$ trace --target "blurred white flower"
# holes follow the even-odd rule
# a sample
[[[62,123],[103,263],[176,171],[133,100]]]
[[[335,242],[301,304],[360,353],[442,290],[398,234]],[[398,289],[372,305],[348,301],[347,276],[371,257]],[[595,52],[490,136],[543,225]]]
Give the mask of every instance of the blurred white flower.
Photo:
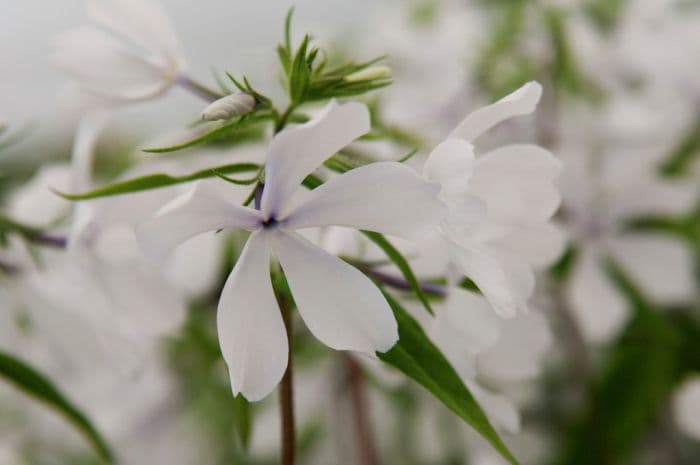
[[[684,433],[695,440],[700,441],[700,376],[695,376],[683,382],[676,390],[673,396],[672,409],[677,427]]]
[[[514,402],[509,397],[482,386],[503,387],[510,383],[533,379],[540,374],[543,357],[552,342],[551,331],[544,317],[535,310],[507,319],[499,318],[485,299],[480,295],[453,287],[449,292],[445,302],[436,308],[436,315],[425,323],[432,338],[461,376],[496,427],[513,434],[520,430],[520,415]]]
[[[45,227],[50,227],[66,217],[70,211],[70,203],[49,190],[53,188],[62,191],[68,190],[71,182],[71,174],[70,167],[64,163],[43,164],[30,180],[12,193],[8,201],[9,215],[14,219],[25,224],[40,228]]]
[[[624,227],[630,220],[652,217],[677,217],[690,212],[698,198],[700,191],[696,183],[675,179],[664,179],[659,173],[660,160],[667,153],[652,141],[642,144],[638,142],[644,131],[628,128],[629,134],[618,131],[606,136],[607,128],[594,127],[592,131],[582,131],[584,125],[578,123],[591,117],[586,112],[571,120],[573,138],[564,137],[560,151],[564,162],[564,171],[560,180],[563,197],[564,224],[578,252],[566,289],[566,294],[584,337],[593,342],[605,342],[615,335],[627,320],[629,312],[624,298],[606,275],[605,260],[612,259],[627,274],[646,296],[660,303],[680,303],[692,298],[694,290],[692,252],[678,237],[658,232],[630,231]],[[613,104],[609,111],[617,113],[619,106]]]
[[[328,254],[294,231],[334,224],[407,236],[417,235],[428,230],[441,219],[443,208],[437,197],[437,186],[424,181],[411,169],[399,163],[374,163],[333,178],[309,193],[299,186],[302,180],[327,158],[370,130],[369,114],[365,106],[357,103],[339,105],[332,101],[320,115],[303,125],[287,129],[273,138],[266,160],[266,179],[259,210],[236,205],[202,184],[165,206],[153,220],[143,225],[140,231],[140,240],[146,253],[159,260],[183,240],[204,232],[219,229],[244,229],[253,231],[223,289],[218,308],[218,332],[223,355],[228,365],[234,396],[241,392],[250,400],[258,400],[266,396],[279,382],[287,366],[288,348],[285,330],[269,278],[269,260],[273,252],[284,270],[300,314],[313,334],[330,348],[370,353],[388,350],[398,339],[396,323],[390,309],[379,291],[366,276],[338,258]]]
[[[464,104],[468,99],[473,77],[466,64],[476,59],[479,48],[467,46],[484,40],[486,29],[483,15],[475,8],[465,8],[461,1],[442,1],[440,2],[410,3],[402,2],[397,12],[396,5],[383,4],[369,20],[371,33],[359,38],[361,46],[365,48],[368,55],[386,55],[394,80],[393,84],[384,90],[385,99],[381,110],[391,121],[411,127],[419,128],[424,135],[441,135],[457,121]],[[426,127],[425,121],[432,121],[431,127]]]
[[[150,99],[162,94],[175,84],[185,65],[185,59],[180,49],[174,29],[158,0],[88,0],[88,15],[95,24],[79,27],[59,35],[54,42],[53,62],[76,80],[84,91],[105,99],[115,101],[134,101]]]
[[[437,146],[430,155],[424,167],[424,176],[441,184],[440,198],[448,205],[448,214],[440,226],[440,234],[445,254],[460,272],[474,281],[498,314],[505,317],[513,317],[517,310],[525,310],[535,284],[531,266],[545,266],[555,260],[562,251],[563,239],[560,231],[549,222],[559,205],[560,195],[554,182],[561,169],[559,161],[548,151],[536,145],[507,145],[477,157],[472,142],[492,127],[514,116],[527,114],[533,111],[541,95],[541,85],[531,82],[495,103],[469,114],[446,140]]]
[[[667,99],[677,99],[686,103],[690,100],[696,106],[700,100],[700,72],[695,64],[700,57],[700,46],[698,31],[700,27],[700,8],[692,2],[680,2],[672,0],[638,0],[626,6],[624,14],[620,15],[620,23],[610,50],[616,65],[630,78],[640,81],[642,85],[664,93]]]

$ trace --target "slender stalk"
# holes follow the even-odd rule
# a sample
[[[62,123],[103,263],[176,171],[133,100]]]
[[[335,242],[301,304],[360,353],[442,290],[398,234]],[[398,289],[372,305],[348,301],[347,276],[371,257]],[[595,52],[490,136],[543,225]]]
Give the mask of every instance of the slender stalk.
[[[575,381],[580,391],[580,395],[584,396],[588,394],[587,389],[590,383],[591,373],[591,369],[585,342],[577,322],[562,292],[557,289],[552,289],[556,311],[555,317],[557,321],[562,342],[562,346],[569,362],[568,364],[572,377]]]
[[[279,406],[281,421],[281,465],[294,465],[295,461],[295,427],[294,412],[293,389],[293,372],[292,329],[291,308],[284,296],[280,301],[280,307],[286,330],[289,343],[288,360],[287,368],[281,382],[279,390]]]
[[[35,233],[27,235],[26,238],[31,242],[40,245],[56,248],[65,248],[67,245],[67,238],[62,236],[57,236],[40,232]]]
[[[288,119],[292,113],[296,109],[296,105],[290,103],[290,104],[281,115],[277,121],[275,127],[275,134],[281,131],[286,125]]]
[[[193,80],[185,75],[179,75],[175,81],[179,86],[197,97],[207,101],[212,102],[225,96],[221,93],[213,90],[204,85]]]
[[[358,457],[358,465],[378,465],[375,443],[372,432],[372,428],[370,416],[370,408],[367,396],[366,384],[364,376],[361,368],[355,359],[349,355],[345,355],[344,358],[347,374],[347,379],[350,398],[353,408],[355,428],[355,437],[357,445]]]
[[[5,261],[0,261],[0,272],[9,275],[15,275],[21,272],[21,269],[17,266],[13,264],[4,262]]]
[[[355,266],[365,274],[390,287],[401,290],[410,291],[413,289],[409,283],[402,278],[395,276],[370,268],[371,267]],[[442,297],[446,297],[446,290],[441,286],[436,284],[423,282],[419,284],[421,289],[424,293]]]

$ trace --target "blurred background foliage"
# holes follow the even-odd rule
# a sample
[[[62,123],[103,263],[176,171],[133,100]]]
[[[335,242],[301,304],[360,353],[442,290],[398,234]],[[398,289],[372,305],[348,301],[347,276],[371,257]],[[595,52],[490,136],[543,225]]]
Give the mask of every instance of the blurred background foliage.
[[[547,436],[548,452],[542,460],[522,463],[561,465],[675,465],[700,463],[700,444],[679,433],[672,418],[671,395],[683,381],[700,373],[700,301],[665,309],[651,299],[612,261],[606,270],[631,307],[633,314],[617,337],[601,347],[576,346],[574,357],[566,350],[554,357],[536,386],[536,400],[523,411],[523,423]],[[546,130],[538,130],[539,142],[556,152],[559,135],[547,127],[573,106],[583,104],[598,112],[614,91],[583,63],[571,25],[572,17],[582,18],[603,43],[612,39],[634,0],[584,0],[577,2],[510,0],[482,0],[463,3],[462,7],[477,10],[486,32],[479,43],[458,44],[457,48],[474,49],[473,59],[462,63],[470,79],[471,92],[480,94],[483,100],[496,100],[528,81],[537,79],[545,85],[545,96],[539,112]],[[215,332],[216,295],[205,295],[190,305],[187,321],[179,334],[164,342],[162,349],[178,388],[177,402],[198,429],[209,464],[276,464],[277,453],[273,448],[266,457],[249,453],[256,422],[275,404],[273,399],[256,405],[232,396]],[[392,427],[381,430],[379,464],[447,465],[468,463],[467,446],[447,410],[433,402],[429,407],[437,412],[441,452],[429,460],[421,457],[425,396],[412,382],[390,385],[367,371],[373,401],[385,403]],[[0,132],[0,203],[7,201],[11,193],[29,180],[41,165],[70,159],[70,133],[57,138],[36,137],[35,126],[14,120]],[[111,128],[98,145],[94,175],[100,181],[112,180],[131,167],[149,134],[135,126]],[[695,118],[687,122],[685,130],[662,157],[658,174],[670,180],[691,177],[700,152],[700,100],[687,98]],[[685,217],[637,218],[625,227],[634,231],[659,231],[682,238],[695,252],[696,271],[700,269],[700,204]],[[341,357],[327,350],[301,329],[294,339],[298,371],[312,370],[317,366],[332,367],[334,390],[340,399],[345,371]],[[405,151],[425,146],[422,131],[383,121],[382,90],[371,95],[375,138],[388,139]],[[300,419],[299,463],[341,431],[320,411]],[[50,449],[27,440],[25,446],[29,464],[100,464],[99,459],[79,447]],[[428,27],[440,17],[444,2],[430,0],[395,3],[388,11],[408,16],[416,28]],[[253,130],[208,141],[204,145],[227,148],[263,138],[264,132]],[[564,282],[578,256],[575,243],[548,274],[555,283]],[[222,283],[239,253],[240,238],[231,237],[220,267]],[[668,5],[696,18],[700,32],[700,1],[682,0]],[[558,346],[570,344],[566,323],[552,317]],[[624,84],[630,91],[642,87],[644,76],[628,76]],[[0,220],[0,238],[17,233],[17,227]],[[0,402],[0,419],[13,418],[12,403]],[[340,42],[337,51],[349,46]],[[534,30],[537,47],[532,46]],[[167,156],[186,157],[187,153]],[[696,278],[700,289],[700,271]]]

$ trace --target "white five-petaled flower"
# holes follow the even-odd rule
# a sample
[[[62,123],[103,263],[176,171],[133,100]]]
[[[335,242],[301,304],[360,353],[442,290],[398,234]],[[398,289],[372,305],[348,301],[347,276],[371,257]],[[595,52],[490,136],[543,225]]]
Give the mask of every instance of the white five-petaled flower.
[[[110,100],[123,101],[137,101],[155,97],[167,91],[176,81],[185,65],[185,60],[180,48],[173,26],[157,0],[88,0],[88,15],[95,25],[82,26],[65,32],[58,36],[54,43],[53,62],[79,83],[82,89],[93,95]]]
[[[652,301],[662,305],[670,305],[693,301],[696,290],[692,250],[681,237],[658,230],[630,228],[630,223],[645,218],[677,218],[690,214],[700,198],[700,186],[691,180],[664,178],[658,171],[667,148],[656,136],[647,138],[657,124],[654,118],[629,112],[628,107],[641,114],[639,102],[618,96],[609,101],[602,116],[607,121],[621,120],[628,125],[635,122],[638,128],[628,128],[626,133],[617,130],[612,137],[606,134],[608,124],[585,133],[585,144],[579,143],[581,118],[577,116],[567,123],[576,129],[577,137],[563,138],[560,151],[565,168],[560,180],[563,196],[563,222],[574,244],[576,252],[564,290],[565,296],[584,338],[591,343],[607,343],[620,332],[631,314],[625,295],[608,276],[607,264],[610,260]]]
[[[390,309],[380,292],[366,276],[348,264],[309,242],[295,231],[307,228],[338,225],[408,237],[419,237],[437,224],[444,214],[444,206],[438,198],[439,186],[423,179],[406,165],[390,162],[373,163],[334,177],[310,192],[300,186],[302,180],[326,159],[370,129],[369,115],[365,106],[355,102],[342,105],[331,102],[320,115],[305,124],[282,131],[271,141],[265,166],[266,178],[259,210],[245,207],[228,201],[201,184],[164,207],[154,219],[141,227],[140,238],[144,251],[158,259],[184,240],[203,232],[226,228],[246,229],[252,232],[236,265],[226,282],[219,302],[217,324],[222,353],[228,365],[234,395],[241,393],[250,400],[260,400],[278,384],[286,368],[289,349],[283,321],[275,299],[269,276],[270,255],[275,255],[285,273],[300,314],[311,332],[327,346],[340,350],[353,350],[372,354],[390,349],[398,339],[397,326]]]
[[[472,142],[492,127],[512,117],[532,113],[541,95],[541,86],[535,82],[530,82],[497,102],[473,112],[441,143],[431,153],[424,167],[424,176],[442,186],[440,197],[448,207],[448,214],[440,225],[438,242],[446,255],[459,271],[474,281],[492,306],[503,317],[513,317],[518,309],[525,310],[535,285],[532,267],[545,266],[557,258],[563,247],[563,235],[549,222],[560,204],[560,194],[554,182],[561,169],[560,163],[550,152],[536,145],[520,144],[507,145],[476,157]]]

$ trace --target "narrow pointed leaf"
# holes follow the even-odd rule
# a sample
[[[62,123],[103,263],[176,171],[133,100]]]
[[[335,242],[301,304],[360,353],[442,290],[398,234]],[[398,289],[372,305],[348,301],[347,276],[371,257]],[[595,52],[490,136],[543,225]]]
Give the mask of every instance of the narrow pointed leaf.
[[[519,463],[505,445],[479,405],[454,369],[440,351],[428,338],[419,325],[392,296],[384,294],[396,317],[399,329],[399,340],[395,346],[387,352],[376,354],[381,360],[397,369],[424,387],[480,434],[509,462],[514,465]]]
[[[151,148],[143,149],[142,152],[153,153],[167,153],[176,151],[191,147],[200,144],[216,140],[225,137],[230,137],[242,130],[271,118],[270,113],[263,113],[255,114],[251,112],[237,119],[225,123],[209,131],[181,143],[166,147],[156,148]]]
[[[433,310],[418,281],[410,265],[403,255],[380,233],[369,231],[362,231],[363,234],[378,246],[397,267],[400,271],[427,311],[433,315]]]
[[[57,194],[69,200],[85,200],[109,196],[125,194],[164,187],[211,177],[232,174],[258,171],[260,167],[256,164],[252,163],[238,163],[201,170],[188,175],[180,176],[171,176],[163,173],[149,175],[131,179],[106,185],[89,192],[72,194],[53,191]]]
[[[247,450],[249,443],[252,425],[251,418],[250,403],[240,394],[234,398],[234,409],[233,413],[236,426],[236,432],[243,448]]]
[[[21,360],[5,352],[0,352],[0,376],[29,395],[41,401],[61,414],[80,431],[91,444],[99,455],[108,463],[114,463],[113,455],[108,445],[87,417],[64,396],[51,382],[48,378]]]

